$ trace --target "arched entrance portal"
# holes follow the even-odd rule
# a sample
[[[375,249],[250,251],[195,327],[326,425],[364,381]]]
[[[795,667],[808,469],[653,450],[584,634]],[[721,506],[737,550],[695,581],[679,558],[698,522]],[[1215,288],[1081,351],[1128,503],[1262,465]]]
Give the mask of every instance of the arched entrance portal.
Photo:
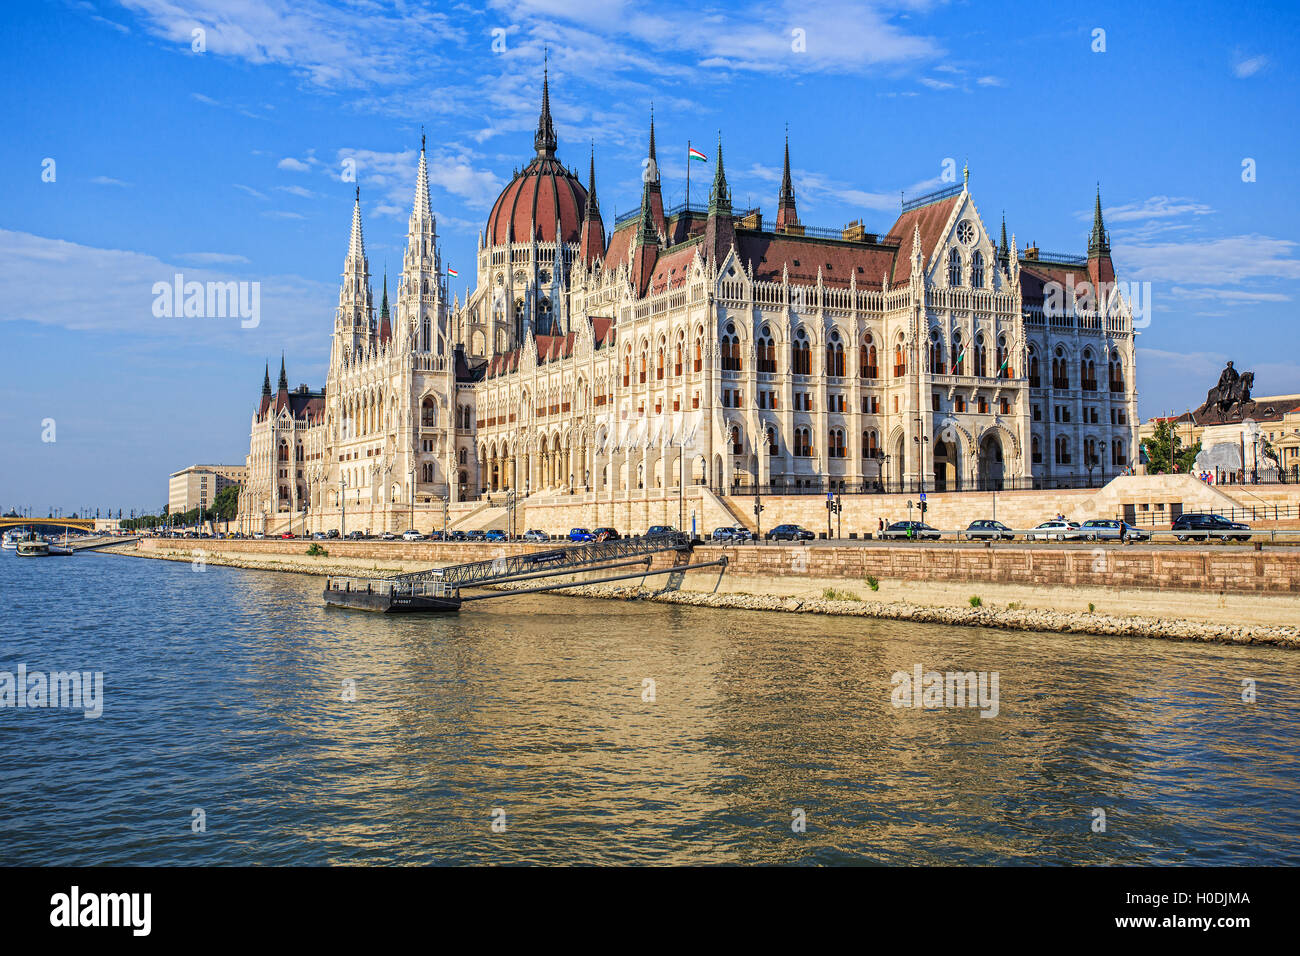
[[[960,476],[957,446],[955,442],[938,440],[933,445],[933,490],[938,491],[960,490]]]
[[[978,474],[979,482],[981,490],[1001,490],[1003,486],[1003,450],[1001,441],[995,433],[990,432],[984,436],[980,443],[978,462]]]

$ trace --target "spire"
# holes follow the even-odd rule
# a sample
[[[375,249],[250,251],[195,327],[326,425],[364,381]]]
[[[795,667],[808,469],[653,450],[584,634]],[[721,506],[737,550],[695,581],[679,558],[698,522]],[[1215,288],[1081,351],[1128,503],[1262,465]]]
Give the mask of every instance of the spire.
[[[365,261],[365,254],[359,194],[359,184],[356,188],[348,255],[349,264],[354,262],[360,263]]]
[[[1090,235],[1088,251],[1089,257],[1108,255],[1110,254],[1109,238],[1104,226],[1100,196],[1099,186],[1098,184],[1096,196],[1093,227]]]
[[[725,176],[720,132],[719,131],[715,175],[710,192],[709,209],[710,213],[717,211],[724,211],[729,214],[731,210],[730,195]]]
[[[268,397],[272,394],[269,373],[269,360],[266,365],[262,394],[264,397]]]
[[[788,126],[785,141],[783,173],[778,203],[777,226],[781,227],[798,223],[795,200],[790,169]]]
[[[283,391],[288,391],[287,377],[284,356],[282,352],[282,360],[278,383],[278,390]]]
[[[534,141],[538,158],[554,159],[557,141],[552,120],[549,101],[549,81],[548,52],[544,60],[544,76],[542,106]]]
[[[647,172],[654,182],[658,183],[660,179],[657,164],[653,102],[651,103],[649,141],[648,150],[648,165]]]
[[[390,315],[387,292],[386,275],[386,267],[383,282],[383,294],[381,302],[381,307],[379,329],[379,339],[381,344],[388,342],[391,338],[391,328]]]
[[[599,217],[599,209],[596,190],[594,163],[594,142],[593,140],[591,151],[585,215],[585,218],[589,219],[594,217]]]
[[[1001,236],[998,248],[998,258],[1005,264],[1009,255],[1005,216],[1005,211],[1003,211],[1001,223]]]
[[[427,164],[425,148],[425,137],[422,132],[421,141],[421,146],[413,204],[412,221],[432,221]]]
[[[383,278],[383,291],[382,295],[380,317],[383,319],[389,319],[389,308],[387,292],[386,277],[386,268]]]

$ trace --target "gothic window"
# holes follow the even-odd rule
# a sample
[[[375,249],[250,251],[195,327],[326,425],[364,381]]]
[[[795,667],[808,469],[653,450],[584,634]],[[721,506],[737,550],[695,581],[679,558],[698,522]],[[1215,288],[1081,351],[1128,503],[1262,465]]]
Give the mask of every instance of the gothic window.
[[[844,431],[838,428],[834,428],[830,430],[828,437],[828,453],[831,458],[842,458],[846,457],[846,451]]]
[[[647,382],[648,366],[648,345],[643,343],[640,355],[639,376],[639,382],[643,384]]]
[[[801,327],[796,334],[792,350],[792,369],[794,375],[811,375],[811,350],[806,330]]]
[[[436,424],[436,406],[434,400],[431,396],[426,396],[421,405],[421,427],[434,427]]]
[[[761,328],[757,346],[757,371],[761,373],[776,373],[775,343],[769,327],[765,325]]]
[[[987,374],[987,351],[983,332],[976,335],[976,340],[973,375],[984,378]]]
[[[771,427],[767,427],[765,433],[766,440],[768,447],[768,454],[773,457],[779,455],[779,447],[777,442],[775,429]]]
[[[542,334],[556,334],[558,330],[553,329],[554,321],[551,300],[547,297],[541,297],[537,303],[537,317],[536,324],[538,331]]]
[[[430,483],[434,481],[434,464],[429,462],[423,463],[422,476],[422,481],[426,483]]]
[[[1052,363],[1053,389],[1070,389],[1067,360],[1063,348],[1057,346]]]
[[[1007,339],[1005,335],[1001,335],[998,339],[996,356],[997,356],[998,369],[995,373],[995,377],[1012,378],[1014,374],[1010,364],[1010,360],[1008,348]]]
[[[666,346],[661,336],[657,351],[656,374],[656,380],[663,380],[665,373],[665,366],[666,358],[665,354]]]
[[[899,340],[896,344],[894,360],[894,377],[903,377],[907,372],[906,360],[901,335]]]
[[[743,455],[743,444],[739,427],[733,426],[730,432],[730,441],[732,448],[733,455]]]
[[[867,459],[874,459],[880,457],[879,441],[877,432],[873,429],[869,429],[863,432],[862,439],[862,443],[863,457]]]
[[[463,465],[467,464],[467,451],[465,448],[461,448],[459,452],[459,463]]]
[[[982,288],[984,284],[984,261],[982,253],[978,250],[972,253],[971,267],[971,285],[976,288]]]
[[[929,336],[929,367],[932,374],[944,374],[946,370],[945,363],[944,348],[937,329],[931,329]]]
[[[962,277],[962,265],[960,252],[955,248],[950,251],[948,273],[950,286],[960,286]]]
[[[797,427],[794,433],[794,448],[793,452],[796,457],[811,457],[812,451],[810,437],[810,430],[805,427]]]
[[[721,341],[722,351],[722,363],[721,367],[723,371],[741,371],[741,359],[739,339],[736,333],[734,323],[728,323]]]
[[[827,369],[828,375],[836,377],[843,377],[845,373],[845,359],[843,345],[838,330],[832,330],[827,347]]]
[[[868,379],[874,379],[878,377],[877,351],[871,331],[864,334],[863,344],[861,348],[860,377]]]
[[[1066,436],[1062,435],[1057,437],[1055,444],[1055,460],[1057,464],[1071,464],[1071,452],[1069,440]]]
[[[1037,389],[1041,384],[1039,365],[1039,360],[1035,349],[1031,346],[1029,350],[1029,385]]]
[[[1096,391],[1096,372],[1095,363],[1090,350],[1086,350],[1081,358],[1080,371],[1080,386],[1083,390],[1092,391]]]
[[[1033,463],[1037,464],[1042,462],[1042,454],[1039,435],[1033,435],[1031,440],[1032,458]]]
[[[703,339],[701,334],[697,333],[695,343],[694,366],[694,371],[698,372],[702,371],[703,360]]]

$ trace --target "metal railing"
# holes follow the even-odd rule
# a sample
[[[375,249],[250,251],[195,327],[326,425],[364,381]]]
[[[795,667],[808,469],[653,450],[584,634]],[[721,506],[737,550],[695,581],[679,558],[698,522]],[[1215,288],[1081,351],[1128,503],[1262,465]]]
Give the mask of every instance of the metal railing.
[[[781,496],[840,494],[900,494],[1014,491],[1025,490],[1048,490],[1101,489],[1116,476],[1116,472],[1098,472],[1092,476],[1034,477],[1027,478],[1011,477],[969,480],[956,478],[939,487],[932,479],[927,481],[870,478],[856,479],[824,478],[791,478],[786,482],[776,482],[762,485],[736,484],[726,488],[714,485],[710,489],[716,494],[734,497],[751,497],[755,494]],[[874,463],[878,459],[864,459]]]

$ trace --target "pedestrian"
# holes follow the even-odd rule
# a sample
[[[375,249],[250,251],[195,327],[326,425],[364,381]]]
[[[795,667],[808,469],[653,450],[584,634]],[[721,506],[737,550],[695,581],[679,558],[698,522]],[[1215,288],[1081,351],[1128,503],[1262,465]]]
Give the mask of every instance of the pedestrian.
[[[885,525],[883,519],[878,517],[878,535],[883,536]]]

